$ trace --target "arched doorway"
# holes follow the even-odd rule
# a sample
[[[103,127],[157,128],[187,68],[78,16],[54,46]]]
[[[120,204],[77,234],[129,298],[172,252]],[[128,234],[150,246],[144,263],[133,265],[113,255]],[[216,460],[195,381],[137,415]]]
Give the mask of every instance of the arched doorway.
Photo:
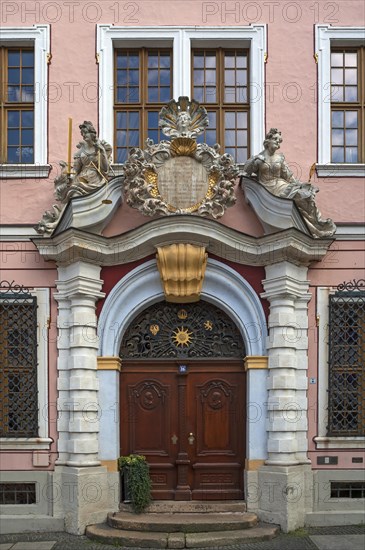
[[[245,438],[246,383],[243,362],[245,347],[239,331],[230,317],[214,305],[203,300],[194,304],[173,304],[165,302],[154,304],[143,311],[131,322],[122,339],[120,353],[123,363],[120,381],[120,430],[121,454],[137,453],[145,455],[150,465],[154,499],[199,500],[239,499],[243,497],[243,472],[245,456]]]

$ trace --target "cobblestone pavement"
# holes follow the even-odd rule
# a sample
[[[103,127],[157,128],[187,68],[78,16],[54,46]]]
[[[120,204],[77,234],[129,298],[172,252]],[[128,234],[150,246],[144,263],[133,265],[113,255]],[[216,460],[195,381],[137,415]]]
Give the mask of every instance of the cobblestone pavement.
[[[224,550],[325,550],[329,549],[358,550],[365,548],[365,525],[357,526],[321,527],[311,527],[288,534],[279,534],[276,538],[268,541],[238,544],[224,548]],[[0,535],[0,550],[116,550],[117,546],[94,542],[83,536],[75,536],[61,532],[37,532],[31,533]],[[145,548],[133,550],[149,550]],[[123,550],[127,547],[117,547]]]

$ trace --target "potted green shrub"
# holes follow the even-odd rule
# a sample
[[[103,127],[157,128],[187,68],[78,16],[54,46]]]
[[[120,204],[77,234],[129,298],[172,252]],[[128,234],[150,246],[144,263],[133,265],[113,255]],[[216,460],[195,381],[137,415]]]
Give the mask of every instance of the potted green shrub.
[[[151,480],[149,474],[149,466],[146,459],[143,455],[130,454],[130,455],[118,457],[118,468],[121,474],[121,482],[124,489],[124,501],[131,503],[132,508],[135,513],[140,513],[147,507],[151,500]]]

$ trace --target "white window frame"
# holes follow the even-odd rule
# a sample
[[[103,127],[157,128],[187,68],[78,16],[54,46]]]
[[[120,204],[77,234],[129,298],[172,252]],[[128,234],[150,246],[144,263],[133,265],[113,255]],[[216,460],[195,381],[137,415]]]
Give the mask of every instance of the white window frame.
[[[365,177],[365,165],[361,163],[357,164],[343,163],[331,163],[331,101],[330,97],[331,89],[331,48],[334,46],[357,46],[363,44],[365,33],[365,27],[333,27],[329,25],[317,24],[315,27],[315,51],[318,64],[318,159],[317,170],[318,176],[323,177],[345,176],[350,177]]]
[[[48,105],[47,104],[48,64],[48,56],[50,52],[50,25],[34,25],[34,27],[3,27],[1,30],[0,41],[0,45],[8,47],[15,46],[27,46],[32,45],[34,49],[35,68],[34,73],[35,90],[34,111],[34,164],[0,164],[0,179],[15,178],[31,178],[48,177],[51,166],[47,162],[48,151],[47,140],[48,129],[47,116]]]
[[[327,436],[326,427],[328,423],[328,388],[329,370],[328,361],[329,351],[328,347],[329,327],[329,296],[335,292],[335,289],[331,287],[317,287],[317,310],[316,314],[319,321],[318,346],[318,424],[317,428],[319,434],[313,439],[316,444],[316,449],[362,449],[365,445],[365,437],[359,436],[352,436],[348,437],[342,436]]]
[[[48,322],[50,313],[49,296],[49,288],[40,288],[29,291],[31,295],[37,297],[37,362],[38,360],[37,373],[38,405],[38,437],[21,437],[17,438],[11,437],[0,438],[0,450],[48,450],[53,439],[49,438],[48,407]]]
[[[186,96],[191,97],[191,49],[196,46],[248,47],[250,51],[250,76],[249,80],[251,89],[250,100],[250,147],[251,155],[261,151],[265,133],[265,74],[264,67],[266,51],[266,25],[259,24],[242,27],[170,27],[166,26],[156,27],[120,27],[108,25],[97,25],[97,53],[99,61],[99,77],[100,93],[99,116],[99,131],[101,138],[112,144],[114,139],[114,121],[112,107],[114,103],[114,47],[169,46],[173,48],[173,97]],[[117,173],[120,165],[114,165]]]

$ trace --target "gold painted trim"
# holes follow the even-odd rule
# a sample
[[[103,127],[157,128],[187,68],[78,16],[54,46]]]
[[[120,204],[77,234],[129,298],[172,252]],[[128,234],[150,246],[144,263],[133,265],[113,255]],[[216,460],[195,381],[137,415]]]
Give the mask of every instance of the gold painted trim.
[[[122,361],[119,357],[109,356],[107,356],[103,357],[101,356],[97,358],[97,369],[100,370],[110,370],[121,371]]]
[[[244,360],[244,366],[246,371],[252,369],[268,369],[268,357],[266,356],[247,356]]]
[[[265,464],[265,460],[263,459],[255,459],[251,460],[247,459],[245,461],[245,470],[248,471],[254,471],[258,470],[258,468]]]
[[[100,465],[106,467],[108,472],[117,472],[118,470],[118,461],[116,460],[102,460]]]

